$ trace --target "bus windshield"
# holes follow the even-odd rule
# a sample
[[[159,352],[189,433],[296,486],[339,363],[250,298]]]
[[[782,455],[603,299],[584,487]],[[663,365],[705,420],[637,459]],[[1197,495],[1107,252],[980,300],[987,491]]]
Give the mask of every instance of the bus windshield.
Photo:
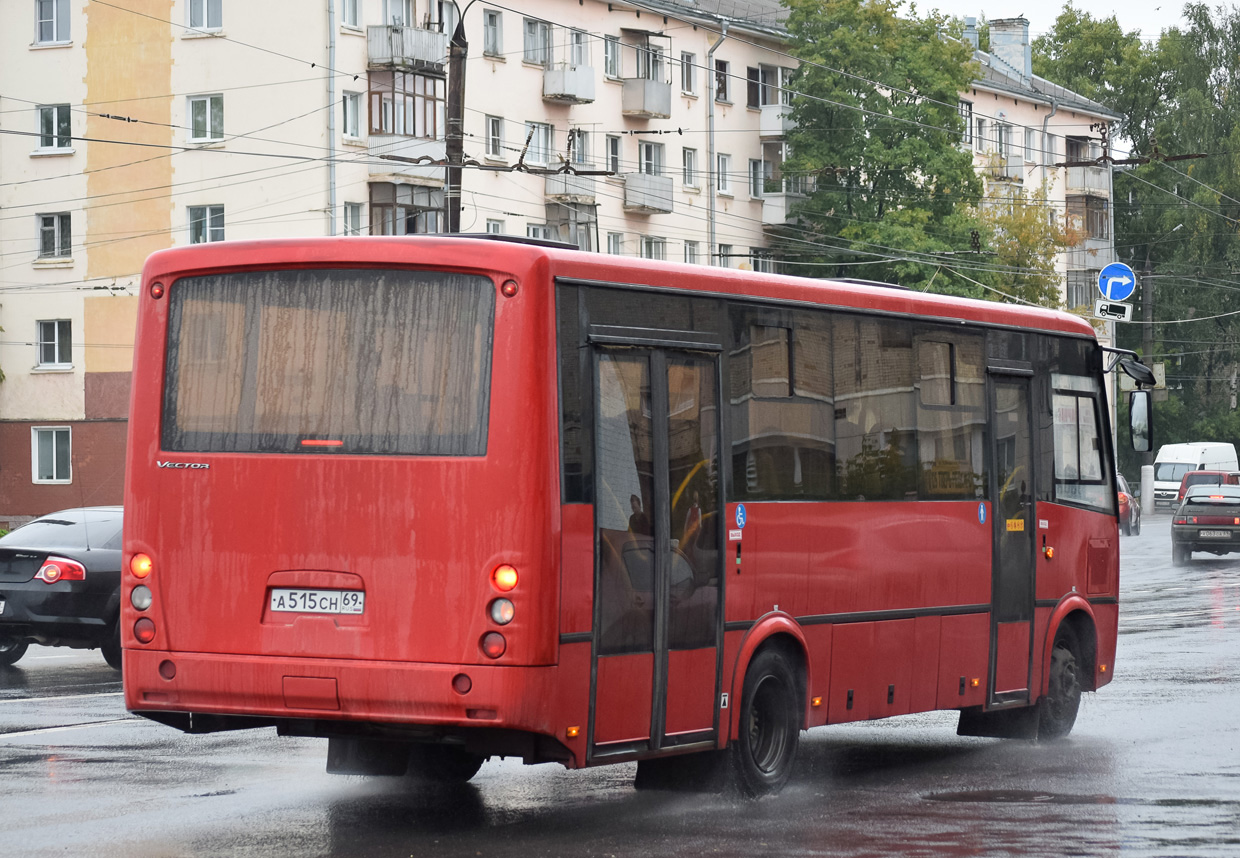
[[[162,444],[165,450],[188,452],[339,453],[476,456],[485,454],[490,379],[494,290],[488,277],[437,272],[392,270],[278,270],[183,277],[170,292]]]

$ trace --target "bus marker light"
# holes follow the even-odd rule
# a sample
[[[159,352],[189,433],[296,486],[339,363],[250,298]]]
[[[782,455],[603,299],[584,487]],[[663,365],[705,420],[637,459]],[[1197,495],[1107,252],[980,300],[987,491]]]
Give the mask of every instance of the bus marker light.
[[[162,298],[165,293],[165,286],[160,282],[151,283],[150,290],[151,298],[158,299]]]
[[[570,739],[577,738],[580,733],[580,726],[571,726],[566,729],[566,737]]]
[[[495,659],[501,657],[506,650],[506,641],[503,635],[497,632],[488,632],[483,637],[481,641],[481,647],[484,654],[489,657]]]
[[[131,591],[130,597],[132,606],[139,611],[145,611],[151,606],[153,599],[151,590],[144,585],[139,585]]]
[[[492,576],[493,581],[498,590],[506,592],[513,590],[518,582],[518,574],[516,568],[509,564],[502,564],[495,569]]]
[[[980,686],[980,678],[973,678],[970,682],[971,687],[976,688]]]
[[[452,681],[452,687],[457,693],[463,695],[468,693],[472,688],[472,681],[470,677],[463,673],[455,675]]]
[[[515,613],[515,608],[512,602],[505,598],[500,598],[492,601],[489,612],[492,621],[501,626],[509,624],[513,620]]]
[[[135,622],[133,630],[135,638],[141,643],[145,644],[150,642],[154,639],[156,631],[155,624],[148,618],[144,617],[139,619]]]
[[[1047,560],[1053,559],[1054,553],[1054,548],[1049,546],[1048,546],[1043,549],[1043,551]]]
[[[815,708],[822,706],[822,697],[817,696],[812,698],[811,702],[811,706]]]
[[[176,677],[176,665],[171,660],[162,660],[158,667],[158,674],[165,680],[170,681]]]
[[[519,287],[515,280],[506,280],[501,287],[501,293],[507,298],[513,298],[518,292]]]
[[[151,572],[153,568],[153,560],[147,555],[142,553],[138,553],[132,556],[130,563],[130,568],[133,575],[138,578],[146,578]]]
[[[1106,673],[1108,668],[1109,667],[1105,664],[1100,664],[1099,669],[1100,673]]]

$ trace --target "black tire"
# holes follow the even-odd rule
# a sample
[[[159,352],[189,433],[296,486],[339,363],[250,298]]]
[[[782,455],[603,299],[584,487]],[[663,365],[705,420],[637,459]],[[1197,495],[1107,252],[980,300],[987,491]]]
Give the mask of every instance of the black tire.
[[[1140,536],[1141,526],[1141,517],[1139,511],[1133,523],[1130,527],[1131,534]]]
[[[414,744],[409,748],[408,777],[415,782],[445,784],[462,784],[467,782],[478,772],[486,758],[480,755],[471,753],[460,747],[451,745]]]
[[[743,686],[738,736],[732,747],[732,760],[738,788],[747,795],[756,796],[777,792],[784,786],[791,774],[795,760],[803,711],[795,673],[787,659],[775,648],[760,651],[749,666]]]
[[[103,657],[108,666],[119,672],[122,668],[122,649],[118,622],[114,627],[112,635],[100,646],[100,650]]]
[[[1132,535],[1132,531],[1130,523],[1127,521],[1125,521],[1120,524],[1120,532],[1122,536],[1128,536]]]
[[[1052,651],[1047,693],[1039,702],[1038,725],[1038,740],[1052,740],[1067,736],[1073,728],[1080,705],[1082,693],[1081,675],[1082,665],[1079,642],[1073,629],[1064,622],[1057,631]]]
[[[18,640],[10,638],[8,639],[0,639],[0,666],[9,666],[14,664],[20,660],[26,652],[29,646],[28,642]]]
[[[1184,544],[1177,543],[1173,543],[1172,550],[1172,565],[1178,567],[1186,565],[1191,558],[1191,553]]]

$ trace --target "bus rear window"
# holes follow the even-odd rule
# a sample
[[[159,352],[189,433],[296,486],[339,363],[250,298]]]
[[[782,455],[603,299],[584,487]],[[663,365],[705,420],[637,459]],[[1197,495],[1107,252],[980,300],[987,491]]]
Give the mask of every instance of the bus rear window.
[[[493,283],[483,276],[438,272],[375,270],[290,270],[232,273],[179,279],[170,291],[166,377],[161,443],[165,450],[193,452],[323,453],[476,456],[486,452],[494,299]]]

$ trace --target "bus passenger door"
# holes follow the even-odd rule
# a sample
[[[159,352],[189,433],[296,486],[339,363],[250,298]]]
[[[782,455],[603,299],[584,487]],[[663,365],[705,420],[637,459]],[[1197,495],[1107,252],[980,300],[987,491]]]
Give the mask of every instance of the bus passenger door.
[[[668,747],[715,743],[718,724],[721,573],[720,494],[718,458],[719,366],[716,354],[634,346],[595,346],[594,409],[596,565],[591,712],[589,752],[591,758],[628,756]]]
[[[991,369],[990,408],[993,419],[991,483],[993,541],[990,661],[987,705],[991,708],[1030,702],[1030,678],[1035,582],[1035,544],[1037,528],[1034,502],[1032,432],[1030,416],[1030,378],[1019,375],[998,375]]]

